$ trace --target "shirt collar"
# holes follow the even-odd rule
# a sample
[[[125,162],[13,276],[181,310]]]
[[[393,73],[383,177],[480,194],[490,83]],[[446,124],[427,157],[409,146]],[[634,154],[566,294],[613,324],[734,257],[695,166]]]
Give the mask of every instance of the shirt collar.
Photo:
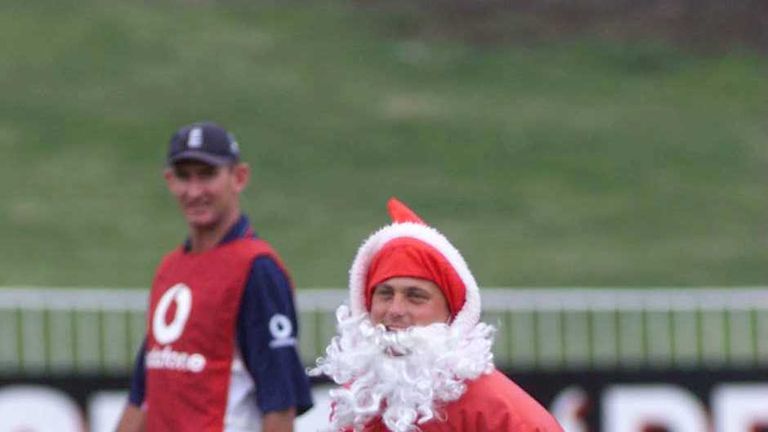
[[[241,214],[237,221],[229,230],[220,241],[217,246],[220,246],[241,238],[255,238],[257,235],[250,225],[247,215]],[[188,237],[184,243],[184,251],[187,252],[191,249],[191,241]]]

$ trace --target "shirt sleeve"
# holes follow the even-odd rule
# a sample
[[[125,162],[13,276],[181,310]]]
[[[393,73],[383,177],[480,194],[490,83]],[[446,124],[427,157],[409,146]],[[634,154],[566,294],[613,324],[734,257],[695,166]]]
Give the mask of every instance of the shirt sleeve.
[[[129,397],[129,403],[138,407],[142,406],[145,398],[145,360],[146,338],[144,339],[138,351],[136,357],[131,381]]]
[[[269,257],[260,257],[254,260],[241,302],[238,321],[238,340],[244,362],[256,384],[256,401],[261,412],[265,413],[295,408],[298,415],[313,407],[308,379],[298,353],[298,325],[295,311],[292,288],[287,277],[281,268]]]

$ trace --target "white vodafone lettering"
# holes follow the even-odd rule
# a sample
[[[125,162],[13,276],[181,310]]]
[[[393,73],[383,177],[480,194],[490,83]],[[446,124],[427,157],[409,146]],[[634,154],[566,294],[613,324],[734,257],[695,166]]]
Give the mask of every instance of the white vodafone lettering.
[[[199,353],[191,353],[175,351],[166,346],[160,350],[156,348],[149,351],[145,356],[145,362],[147,369],[160,369],[182,371],[186,371],[195,373],[199,373],[203,371],[207,362],[206,357]]]
[[[191,290],[185,284],[179,283],[167,290],[160,299],[153,314],[152,327],[153,334],[158,343],[163,344],[167,344],[173,342],[179,338],[183,332],[186,323],[191,311],[192,301],[192,297]],[[177,304],[175,314],[170,323],[166,324],[165,317],[173,301]]]
[[[269,344],[270,348],[276,348],[288,346],[294,346],[296,342],[295,338],[291,337],[293,330],[292,324],[289,318],[282,314],[274,314],[269,321],[269,328],[272,338]]]

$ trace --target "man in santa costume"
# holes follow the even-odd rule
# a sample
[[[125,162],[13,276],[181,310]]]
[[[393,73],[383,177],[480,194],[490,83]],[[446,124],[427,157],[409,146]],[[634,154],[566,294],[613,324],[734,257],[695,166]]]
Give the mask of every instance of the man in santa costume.
[[[330,392],[332,402],[331,431],[458,431],[563,432],[556,420],[536,401],[507,377],[494,368],[491,351],[494,328],[479,321],[481,310],[479,288],[460,253],[441,233],[425,224],[418,216],[399,201],[391,199],[388,204],[393,223],[380,229],[368,238],[359,249],[350,271],[350,305],[342,305],[337,312],[338,334],[310,374],[330,376],[340,387]]]

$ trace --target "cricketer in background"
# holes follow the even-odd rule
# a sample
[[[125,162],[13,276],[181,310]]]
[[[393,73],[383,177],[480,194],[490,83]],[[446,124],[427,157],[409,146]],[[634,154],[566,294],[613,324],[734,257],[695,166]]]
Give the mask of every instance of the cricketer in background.
[[[312,406],[309,384],[297,351],[297,326],[293,288],[285,266],[270,244],[258,237],[240,208],[240,196],[250,179],[250,167],[240,160],[239,146],[230,133],[214,123],[195,123],[181,128],[171,137],[164,176],[169,190],[176,199],[188,228],[188,239],[164,257],[157,270],[151,289],[146,338],[137,356],[129,400],[118,427],[118,432],[201,432],[242,432],[247,431],[288,432],[293,430],[294,418]]]

